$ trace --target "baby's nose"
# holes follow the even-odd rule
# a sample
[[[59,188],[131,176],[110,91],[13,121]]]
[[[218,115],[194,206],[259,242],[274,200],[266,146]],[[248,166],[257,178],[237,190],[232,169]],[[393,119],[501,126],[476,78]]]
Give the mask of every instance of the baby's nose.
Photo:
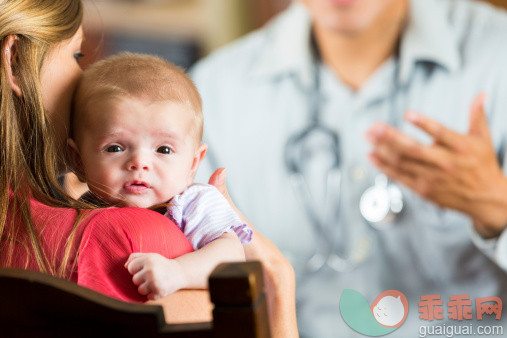
[[[138,171],[142,170],[146,171],[151,169],[150,168],[149,162],[144,156],[137,154],[135,154],[130,160],[127,164],[127,169],[133,171]]]

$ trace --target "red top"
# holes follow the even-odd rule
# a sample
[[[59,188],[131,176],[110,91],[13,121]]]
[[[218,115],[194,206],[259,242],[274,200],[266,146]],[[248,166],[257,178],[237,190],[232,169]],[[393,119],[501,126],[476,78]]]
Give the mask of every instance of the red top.
[[[130,254],[136,252],[156,252],[170,259],[192,251],[192,247],[179,228],[164,216],[150,210],[138,208],[109,208],[83,211],[84,216],[72,238],[72,233],[77,215],[77,210],[66,208],[52,208],[32,200],[32,217],[43,249],[49,260],[58,262],[55,266],[59,267],[65,253],[66,243],[72,241],[70,260],[66,267],[69,272],[74,264],[77,252],[78,260],[70,279],[81,285],[115,298],[127,301],[147,301],[146,297],[139,294],[131,276],[124,266]],[[29,256],[25,246],[16,241],[11,267],[39,270],[33,254]],[[7,258],[7,248],[4,246],[0,248],[0,258]],[[24,232],[24,227],[19,227],[18,239]],[[1,262],[0,266],[5,266],[5,262]],[[9,228],[10,217],[7,222]]]

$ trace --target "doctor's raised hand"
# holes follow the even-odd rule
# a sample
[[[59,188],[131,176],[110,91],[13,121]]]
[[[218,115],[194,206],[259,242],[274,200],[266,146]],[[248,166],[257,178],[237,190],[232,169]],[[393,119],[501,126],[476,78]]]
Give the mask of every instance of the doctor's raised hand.
[[[481,94],[476,97],[471,106],[469,130],[466,134],[457,133],[422,115],[414,112],[405,113],[405,119],[428,134],[433,138],[433,143],[429,145],[422,144],[385,124],[377,123],[368,130],[366,136],[373,146],[370,158],[374,165],[392,179],[405,185],[426,199],[430,200],[442,207],[458,210],[470,216],[478,233],[485,238],[497,237],[507,225],[507,179],[502,172],[493,145],[484,109],[485,95]]]

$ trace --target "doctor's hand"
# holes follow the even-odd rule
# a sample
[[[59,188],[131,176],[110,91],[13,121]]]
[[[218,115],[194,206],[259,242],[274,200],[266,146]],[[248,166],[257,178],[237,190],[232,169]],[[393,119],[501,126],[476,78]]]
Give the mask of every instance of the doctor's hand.
[[[377,123],[365,134],[374,147],[369,156],[374,165],[392,179],[405,185],[423,197],[442,207],[458,210],[470,216],[478,233],[485,238],[497,237],[507,225],[507,179],[503,174],[499,165],[492,142],[484,109],[485,96],[481,94],[474,101],[471,108],[468,134],[459,134],[420,114],[409,112],[405,115],[406,120],[429,134],[435,141],[430,145],[424,145],[385,124]]]

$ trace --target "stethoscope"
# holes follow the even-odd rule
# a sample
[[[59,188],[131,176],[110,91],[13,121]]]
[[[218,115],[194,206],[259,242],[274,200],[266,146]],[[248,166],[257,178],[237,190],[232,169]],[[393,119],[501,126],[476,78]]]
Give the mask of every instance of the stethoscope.
[[[314,86],[309,95],[310,102],[309,107],[310,119],[307,126],[290,137],[285,147],[284,158],[290,177],[290,181],[309,219],[315,233],[319,234],[314,252],[305,265],[306,272],[317,272],[326,265],[332,269],[339,272],[348,271],[366,258],[368,242],[358,240],[357,243],[348,243],[351,247],[346,254],[337,254],[334,249],[334,224],[337,220],[336,210],[340,209],[340,196],[342,180],[342,156],[339,135],[320,121],[320,105],[322,101],[320,94],[320,70],[317,64],[314,73]],[[404,205],[403,195],[399,187],[393,183],[383,174],[379,173],[375,178],[375,183],[362,193],[359,204],[359,211],[367,223],[377,230],[386,230],[392,227],[398,216],[402,213]],[[318,203],[312,195],[307,181],[305,177],[305,166],[309,163],[316,152],[328,154],[328,165],[323,203]],[[395,85],[390,100],[390,119],[394,120],[394,97],[397,91]],[[398,72],[398,62],[395,64],[394,81],[396,85]],[[342,226],[340,231],[344,232],[346,227]]]

